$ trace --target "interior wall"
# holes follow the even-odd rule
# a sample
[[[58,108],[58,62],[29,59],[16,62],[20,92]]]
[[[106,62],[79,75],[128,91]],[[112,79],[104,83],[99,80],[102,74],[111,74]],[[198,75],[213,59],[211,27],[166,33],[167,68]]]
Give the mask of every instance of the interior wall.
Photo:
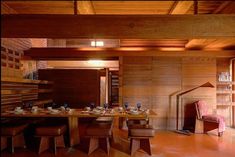
[[[31,47],[31,43],[29,39],[23,39],[19,38],[15,39],[11,38],[1,38],[1,76],[4,77],[13,77],[22,78],[23,76],[23,72],[21,68],[21,65],[20,60],[23,54],[23,51],[30,48]]]
[[[215,85],[216,79],[216,58],[206,58],[198,57],[194,58],[188,57],[181,58],[173,57],[122,57],[120,60],[120,79],[120,90],[119,95],[121,105],[125,102],[129,102],[131,106],[135,106],[137,102],[141,102],[144,108],[153,109],[157,114],[157,118],[153,119],[151,122],[156,129],[175,129],[176,123],[176,95],[181,92],[202,84],[208,82],[208,81]],[[182,98],[180,109],[180,126],[183,127],[184,117],[184,105],[201,99],[207,101],[212,111],[215,105],[216,96],[215,93],[215,89],[201,88],[190,93]]]
[[[214,84],[215,88],[203,87],[197,89],[191,92],[186,94],[181,97],[180,116],[181,121],[180,119],[179,123],[180,127],[181,128],[192,130],[194,130],[196,113],[195,111],[194,104],[191,103],[193,103],[198,100],[202,100],[206,101],[209,107],[209,112],[211,113],[215,112],[216,106],[216,58],[198,57],[186,57],[182,59],[182,91],[185,91],[201,85],[207,82],[210,82],[213,86]]]
[[[53,86],[53,90],[52,97],[54,102],[59,105],[64,105],[62,104],[66,103],[72,108],[83,108],[93,102],[97,105],[99,105],[100,101],[100,74],[99,70],[77,69],[40,69],[39,72],[39,79],[52,81],[54,82]]]

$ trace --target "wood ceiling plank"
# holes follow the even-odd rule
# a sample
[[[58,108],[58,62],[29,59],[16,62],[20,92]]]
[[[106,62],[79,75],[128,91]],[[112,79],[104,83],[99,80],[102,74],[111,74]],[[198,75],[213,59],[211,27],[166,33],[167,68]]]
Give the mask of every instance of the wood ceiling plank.
[[[52,1],[6,1],[5,3],[10,7],[15,10],[16,10],[17,13],[22,14],[73,14],[74,12],[73,7],[74,9],[73,1],[55,1],[57,2],[50,0]]]
[[[93,4],[97,14],[168,14],[170,7],[174,2],[175,1],[93,1]]]
[[[77,1],[78,11],[80,14],[94,14],[95,13],[93,5],[91,1],[89,0],[85,1]]]
[[[226,2],[222,2],[220,6],[216,8],[213,12],[213,14],[215,14],[219,13],[224,10],[227,6],[231,4],[231,1],[224,1]]]
[[[191,7],[193,6],[194,2],[192,1],[176,1],[176,3],[172,8],[169,14],[186,14]]]
[[[6,4],[6,2],[1,2],[1,14],[16,14],[17,12]]]
[[[79,38],[122,39],[172,39],[179,38],[177,39],[198,38],[218,38],[235,37],[235,15],[196,15],[198,16],[190,15],[138,15],[81,15],[77,16],[73,15],[1,15],[2,19],[1,29],[2,31],[2,37],[7,38]]]
[[[195,56],[224,57],[235,57],[234,51],[177,51],[170,51],[166,53],[166,52],[155,49],[148,48],[148,49],[135,50],[129,51],[131,50],[127,50],[112,48],[94,48],[90,50],[86,50],[77,48],[31,48],[31,49],[24,51],[24,55],[36,60],[63,60],[84,59],[117,59],[118,57],[125,56],[165,56],[172,57],[179,56],[177,57],[190,56]]]

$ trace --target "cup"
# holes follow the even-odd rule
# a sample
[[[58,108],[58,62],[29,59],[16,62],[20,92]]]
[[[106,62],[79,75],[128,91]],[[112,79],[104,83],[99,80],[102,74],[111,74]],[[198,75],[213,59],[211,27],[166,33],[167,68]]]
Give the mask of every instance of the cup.
[[[90,111],[92,109],[89,107],[85,107],[85,110]]]
[[[118,107],[118,109],[121,113],[123,111],[123,107]]]
[[[15,111],[21,110],[21,107],[17,107],[16,106]]]
[[[66,109],[67,112],[71,112],[72,111],[68,106]]]
[[[33,106],[32,109],[38,109],[38,106]]]
[[[36,108],[32,108],[31,112],[32,111],[34,113],[35,113],[39,110]]]
[[[52,110],[52,107],[47,107],[48,110]]]
[[[65,107],[63,106],[59,107],[62,109],[60,110],[65,110]]]

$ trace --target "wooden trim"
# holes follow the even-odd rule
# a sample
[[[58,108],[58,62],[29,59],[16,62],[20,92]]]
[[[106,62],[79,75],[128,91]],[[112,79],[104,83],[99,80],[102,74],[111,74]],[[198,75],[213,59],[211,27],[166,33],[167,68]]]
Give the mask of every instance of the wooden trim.
[[[235,37],[235,15],[183,15],[106,15],[31,15],[14,14],[9,15],[5,14],[6,15],[1,15],[2,19],[2,23],[1,27],[2,33],[2,38],[92,38],[136,39],[152,39],[175,38],[187,39],[188,38],[214,38]]]
[[[26,57],[22,58],[26,60],[30,58],[30,59],[41,60],[65,60],[82,59],[80,60],[87,59],[118,59],[118,57],[125,56],[158,56],[177,57],[175,56],[181,57],[185,57],[189,56],[194,57],[203,57],[201,56],[208,57],[235,57],[234,52],[235,51],[192,51],[167,51],[167,52],[157,50],[159,49],[149,48],[140,48],[138,51],[135,47],[131,51],[129,47],[128,49],[130,50],[125,50],[125,48],[94,48],[90,50],[87,50],[75,48],[32,48],[30,49],[25,51],[24,53]]]

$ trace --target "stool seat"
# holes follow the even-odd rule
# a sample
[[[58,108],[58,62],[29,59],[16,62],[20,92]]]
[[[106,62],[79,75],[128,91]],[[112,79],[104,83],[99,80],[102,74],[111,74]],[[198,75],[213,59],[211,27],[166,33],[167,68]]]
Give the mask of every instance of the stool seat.
[[[155,133],[155,131],[151,125],[133,125],[129,126],[129,136],[134,137],[154,137]]]
[[[14,136],[22,132],[27,126],[27,124],[21,124],[7,123],[8,124],[3,124],[1,128],[1,135],[6,136]]]
[[[87,128],[86,133],[87,136],[97,136],[102,137],[111,136],[112,134],[112,123],[104,122],[100,122],[98,123],[94,123]]]
[[[10,140],[11,146],[11,152],[14,153],[15,146],[16,147],[27,147],[25,146],[24,131],[23,133],[24,129],[28,126],[28,124],[22,123],[18,121],[16,122],[11,122],[3,123],[1,127],[1,150],[6,149],[9,141],[8,139],[12,139]]]
[[[63,134],[64,134],[64,133],[66,130],[66,126],[64,125],[57,125],[53,126],[54,125],[50,126],[40,126],[36,128],[35,132],[36,136],[59,136]]]

